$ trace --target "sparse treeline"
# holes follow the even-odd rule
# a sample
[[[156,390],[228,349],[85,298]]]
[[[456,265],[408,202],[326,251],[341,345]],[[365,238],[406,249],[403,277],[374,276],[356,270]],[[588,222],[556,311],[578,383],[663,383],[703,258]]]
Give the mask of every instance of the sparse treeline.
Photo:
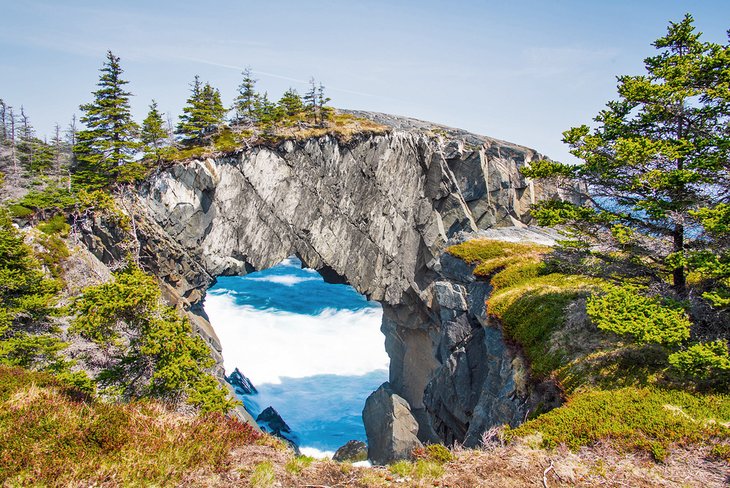
[[[250,134],[272,135],[278,128],[294,127],[301,128],[326,126],[333,113],[323,84],[312,78],[303,97],[293,88],[289,88],[277,102],[270,100],[268,92],[258,92],[251,69],[245,69],[232,106],[224,106],[219,89],[195,76],[191,86],[191,91],[177,123],[173,128],[172,117],[160,111],[156,101],[152,99],[147,115],[140,125],[131,116],[130,98],[134,95],[127,89],[119,57],[108,51],[92,101],[81,105],[80,128],[75,115],[64,131],[57,123],[51,140],[38,138],[23,107],[17,108],[0,99],[0,170],[17,178],[25,177],[52,176],[59,182],[64,177],[75,189],[93,190],[131,182],[140,178],[152,167],[166,159],[176,159],[177,152],[214,143],[213,138],[222,132],[247,130]]]
[[[72,148],[75,141],[75,120],[73,120],[64,131],[58,123],[54,126],[54,130],[50,140],[46,137],[42,139],[38,137],[29,116],[22,105],[17,108],[0,98],[0,169],[7,175],[17,179],[25,175],[61,178],[68,167],[72,154]]]

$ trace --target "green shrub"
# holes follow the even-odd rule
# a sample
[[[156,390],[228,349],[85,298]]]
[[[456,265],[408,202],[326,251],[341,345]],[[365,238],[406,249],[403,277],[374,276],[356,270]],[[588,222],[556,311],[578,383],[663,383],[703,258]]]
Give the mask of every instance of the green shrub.
[[[47,235],[53,235],[57,234],[64,238],[67,237],[70,231],[70,225],[66,221],[65,216],[61,214],[57,214],[50,219],[37,225],[37,228]]]
[[[31,209],[19,204],[12,204],[7,207],[10,214],[13,218],[27,218],[33,215],[34,211]]]
[[[689,338],[691,324],[685,311],[677,304],[663,303],[660,299],[643,295],[639,290],[633,287],[612,287],[604,294],[591,296],[587,303],[587,312],[599,329],[630,336],[639,344],[654,343],[669,345],[676,345]]]
[[[573,395],[566,404],[520,426],[508,432],[509,438],[538,433],[542,436],[542,446],[550,448],[563,444],[574,450],[584,446],[591,446],[599,442],[608,442],[622,450],[643,450],[656,455],[675,445],[686,446],[694,444],[715,443],[723,439],[730,439],[730,428],[726,425],[730,418],[730,396],[726,394],[710,395],[697,395],[675,390],[664,390],[656,388],[638,388],[631,387],[608,391],[590,391]]]
[[[425,460],[431,461],[442,464],[452,461],[454,457],[450,450],[442,444],[430,444],[425,447]]]
[[[262,437],[252,427],[218,414],[194,417],[177,414],[154,402],[118,404],[98,402],[47,374],[0,366],[0,454],[0,478],[9,486],[99,486],[111,483],[120,486],[174,486],[180,483],[183,476],[193,470],[215,470],[226,467],[231,449],[251,443]]]
[[[166,399],[174,398],[180,394],[186,394],[188,402],[198,407],[204,412],[229,410],[236,404],[228,398],[227,393],[207,371],[215,365],[208,347],[199,336],[194,335],[187,318],[181,316],[171,307],[164,306],[161,302],[160,290],[154,278],[135,267],[130,267],[114,274],[114,281],[86,288],[73,302],[71,310],[76,316],[70,330],[100,345],[115,359],[114,363],[99,374],[98,379],[101,385],[130,398],[148,397]],[[128,341],[120,340],[123,328],[133,337]]]
[[[413,471],[413,465],[410,461],[404,460],[400,460],[393,463],[388,466],[389,471],[393,474],[400,477],[406,477],[411,475]]]
[[[730,382],[730,355],[727,342],[722,340],[695,344],[685,350],[671,354],[668,360],[672,367],[683,377],[703,381],[711,381],[726,385]]]

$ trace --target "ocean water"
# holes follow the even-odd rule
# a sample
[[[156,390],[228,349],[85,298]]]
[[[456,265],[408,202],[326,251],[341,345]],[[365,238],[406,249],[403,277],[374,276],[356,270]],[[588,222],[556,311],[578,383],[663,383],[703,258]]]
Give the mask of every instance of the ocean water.
[[[242,277],[221,277],[206,297],[205,309],[222,344],[226,375],[237,368],[252,381],[260,393],[247,399],[259,412],[272,405],[298,437],[302,452],[310,455],[327,456],[351,439],[366,440],[361,415],[366,397],[387,379],[388,358],[384,348],[384,338],[380,330],[382,311],[378,303],[368,301],[350,286],[327,284],[315,270],[301,268],[299,259],[289,258],[277,266]]]

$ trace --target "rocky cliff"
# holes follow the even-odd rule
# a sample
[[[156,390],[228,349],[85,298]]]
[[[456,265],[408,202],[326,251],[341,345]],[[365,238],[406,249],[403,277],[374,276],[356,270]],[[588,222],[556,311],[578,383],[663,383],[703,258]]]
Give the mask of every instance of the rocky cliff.
[[[384,306],[382,329],[390,360],[390,389],[407,402],[419,424],[419,435],[423,440],[468,441],[473,444],[485,427],[521,417],[529,392],[513,381],[515,356],[504,344],[498,326],[488,327],[484,310],[485,284],[476,282],[441,254],[448,241],[458,234],[493,227],[523,226],[529,222],[528,206],[536,200],[555,195],[556,189],[524,180],[518,169],[541,157],[532,149],[419,121],[376,114],[355,113],[391,126],[385,135],[356,136],[346,143],[330,136],[258,146],[217,158],[184,162],[158,171],[139,188],[136,204],[139,211],[142,257],[190,311],[196,315],[196,328],[218,352],[220,347],[201,307],[205,289],[220,275],[242,274],[274,265],[291,255],[296,255],[330,282],[347,283]],[[486,385],[494,385],[491,400],[482,395]]]

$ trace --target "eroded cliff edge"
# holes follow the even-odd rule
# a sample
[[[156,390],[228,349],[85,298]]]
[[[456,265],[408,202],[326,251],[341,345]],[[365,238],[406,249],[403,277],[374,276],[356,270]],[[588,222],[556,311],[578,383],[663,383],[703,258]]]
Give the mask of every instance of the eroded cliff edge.
[[[514,394],[496,407],[479,402],[481,391],[468,393],[478,401],[450,402],[446,389],[454,387],[456,375],[477,374],[473,364],[464,363],[465,354],[491,361],[503,376],[514,358],[496,327],[492,333],[480,323],[478,310],[465,315],[460,300],[477,303],[484,290],[473,295],[460,293],[472,284],[445,276],[441,255],[447,241],[461,232],[472,232],[491,227],[522,226],[529,221],[528,208],[535,200],[555,196],[557,189],[524,180],[518,169],[541,157],[532,149],[410,119],[360,113],[392,127],[385,135],[356,136],[346,143],[330,136],[247,148],[231,155],[177,164],[154,173],[140,188],[135,202],[139,212],[142,258],[167,285],[171,294],[196,316],[195,326],[217,352],[221,349],[201,307],[205,290],[219,275],[242,274],[271,266],[296,253],[307,266],[317,269],[327,281],[351,283],[360,293],[383,304],[385,345],[390,358],[390,387],[408,402],[421,428],[419,436],[426,440],[437,434],[445,442],[475,439],[468,429],[477,407],[492,410],[480,424],[509,422],[523,413],[525,398]],[[468,383],[472,389],[482,388],[485,379]],[[465,347],[477,341],[491,351]],[[424,404],[424,392],[428,390],[428,405]],[[456,308],[445,306],[453,298]]]

